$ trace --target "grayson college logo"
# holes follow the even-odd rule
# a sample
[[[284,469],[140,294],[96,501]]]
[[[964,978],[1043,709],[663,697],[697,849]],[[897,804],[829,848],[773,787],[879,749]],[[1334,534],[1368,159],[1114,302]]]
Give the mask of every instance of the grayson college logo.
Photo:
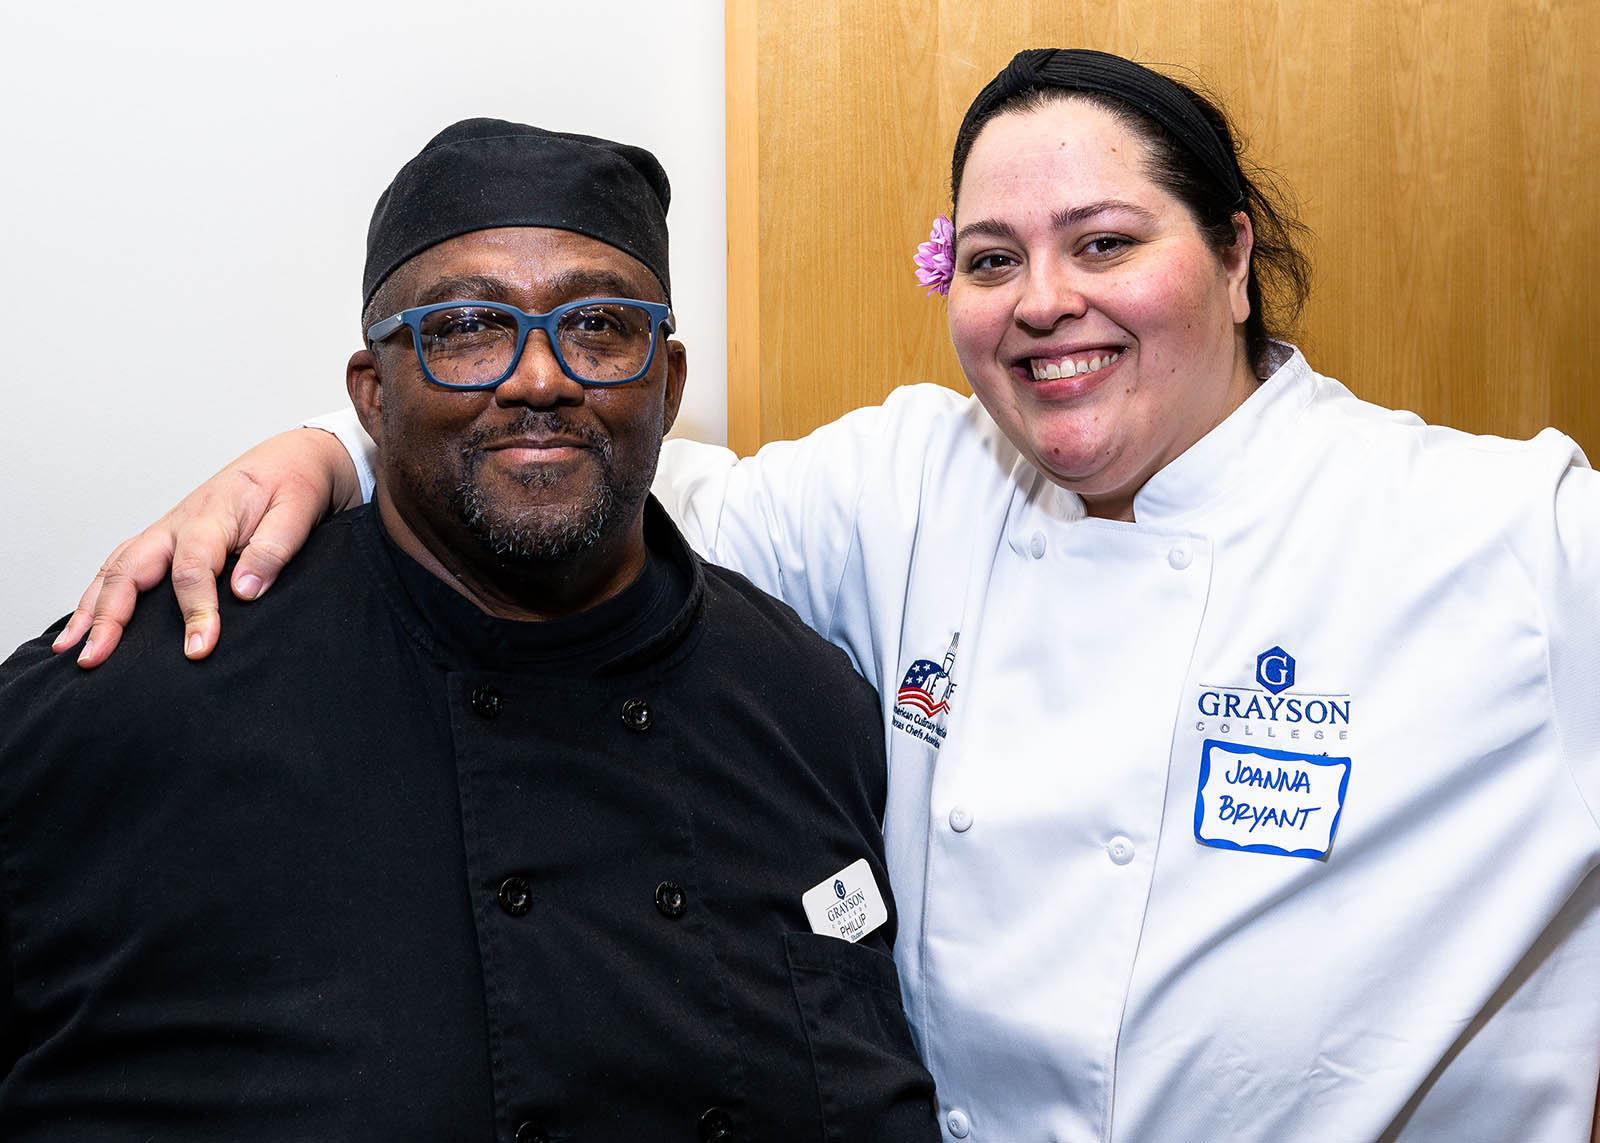
[[[1312,692],[1297,686],[1297,660],[1280,645],[1274,645],[1256,655],[1253,685],[1201,683],[1195,709],[1200,718],[1193,725],[1197,732],[1242,738],[1324,741],[1348,739],[1351,720],[1352,699],[1348,692]]]
[[[1294,685],[1295,677],[1295,659],[1278,646],[1274,646],[1258,656],[1257,661],[1256,680],[1271,694],[1276,695]]]
[[[905,674],[896,695],[892,723],[894,728],[938,748],[946,735],[945,721],[955,687],[951,679],[959,638],[959,631],[953,635],[941,664],[925,658],[915,660]]]

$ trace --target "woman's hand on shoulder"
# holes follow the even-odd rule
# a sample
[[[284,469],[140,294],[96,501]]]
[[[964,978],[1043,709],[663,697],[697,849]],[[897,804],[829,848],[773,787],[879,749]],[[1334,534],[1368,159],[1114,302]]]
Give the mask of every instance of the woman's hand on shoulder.
[[[355,467],[336,437],[319,429],[302,428],[269,438],[223,468],[147,529],[114,549],[81,597],[79,604],[52,646],[61,653],[89,635],[77,660],[81,667],[95,667],[110,657],[133,613],[139,592],[155,587],[168,572],[184,618],[184,654],[191,659],[203,659],[215,647],[220,630],[216,581],[230,552],[242,549],[229,584],[238,599],[254,600],[267,590],[321,518],[361,502]]]

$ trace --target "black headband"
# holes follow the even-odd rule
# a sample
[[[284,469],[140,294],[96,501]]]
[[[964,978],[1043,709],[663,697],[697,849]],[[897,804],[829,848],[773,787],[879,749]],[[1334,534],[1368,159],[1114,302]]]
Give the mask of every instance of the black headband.
[[[369,226],[362,304],[369,302],[382,282],[404,262],[440,242],[469,232],[497,227],[532,226],[574,231],[618,248],[644,264],[657,277],[670,302],[666,213],[671,194],[667,176],[656,158],[645,149],[589,136],[561,133],[495,119],[479,118],[460,121],[436,135],[396,176],[377,203]]]
[[[1228,190],[1237,206],[1244,201],[1236,160],[1230,148],[1177,83],[1144,66],[1115,55],[1087,49],[1033,49],[1020,52],[977,96],[963,119],[961,133],[964,137],[970,125],[983,122],[1004,102],[1025,91],[1050,88],[1107,94],[1139,110],[1169,132],[1183,148],[1200,161],[1220,186]]]

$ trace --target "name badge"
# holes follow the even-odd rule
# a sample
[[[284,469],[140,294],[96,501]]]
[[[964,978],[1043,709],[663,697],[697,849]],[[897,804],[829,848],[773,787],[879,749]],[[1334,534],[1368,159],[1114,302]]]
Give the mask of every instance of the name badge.
[[[1351,768],[1350,758],[1304,754],[1206,739],[1203,744],[1194,821],[1195,838],[1201,844],[1225,849],[1318,859],[1328,856],[1342,811]]]
[[[863,857],[804,893],[802,903],[813,932],[855,942],[875,930],[888,920],[887,907],[867,861]]]

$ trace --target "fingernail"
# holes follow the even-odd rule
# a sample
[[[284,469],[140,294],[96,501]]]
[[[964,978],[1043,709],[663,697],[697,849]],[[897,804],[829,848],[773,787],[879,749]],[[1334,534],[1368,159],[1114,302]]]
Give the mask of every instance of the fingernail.
[[[92,654],[94,647],[94,641],[92,637],[86,640],[77,661],[81,663]]]
[[[247,600],[253,600],[259,595],[262,589],[262,582],[259,576],[252,574],[246,574],[239,577],[235,584],[236,590],[240,597]]]
[[[191,658],[200,651],[202,640],[202,635],[198,632],[194,632],[187,636],[185,644],[185,655]]]

